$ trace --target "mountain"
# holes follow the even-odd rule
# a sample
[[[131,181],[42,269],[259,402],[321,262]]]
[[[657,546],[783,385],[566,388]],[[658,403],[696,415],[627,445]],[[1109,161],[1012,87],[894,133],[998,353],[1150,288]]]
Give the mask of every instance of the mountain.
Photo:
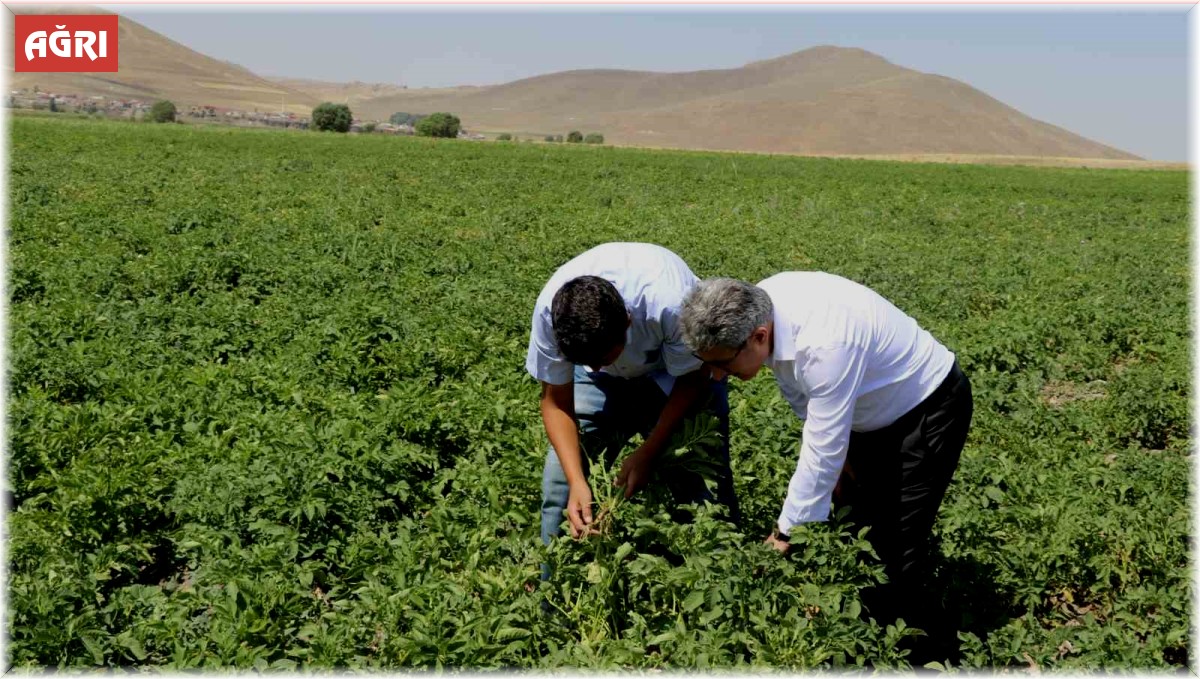
[[[209,105],[248,111],[287,111],[307,115],[319,100],[310,94],[261,78],[243,67],[214,59],[190,49],[124,17],[119,17],[119,71],[115,73],[13,73],[12,53],[4,54],[11,89],[30,89],[36,85],[41,91],[88,96],[101,95],[111,98],[134,98],[142,100],[169,99],[178,106]],[[111,14],[93,7],[12,6],[4,10],[5,30],[12,36],[13,13],[62,14]]]
[[[876,155],[893,154],[955,154],[1130,159],[1138,157],[1036,120],[960,81],[901,67],[862,49],[822,46],[732,69],[669,73],[617,70],[584,70],[559,72],[499,85],[451,92],[411,90],[362,102],[355,108],[355,115],[384,119],[393,112],[426,113],[443,110],[457,114],[468,128],[539,135],[564,134],[571,129],[604,133],[606,142],[627,145],[782,153]]]
[[[353,107],[365,100],[403,93],[407,89],[400,85],[384,83],[369,83],[357,81],[346,83],[297,78],[267,76],[266,79],[275,84],[309,95],[319,101],[328,101],[338,103],[346,103]]]
[[[338,83],[292,78],[263,78],[242,67],[205,56],[124,17],[120,18],[120,72],[113,74],[12,74],[12,52],[3,54],[13,87],[87,96],[173,100],[178,106],[209,105],[245,110],[307,112],[320,101],[349,102],[356,119],[386,120],[395,112],[417,113],[452,112],[471,130],[539,137],[576,130],[603,133],[607,144],[774,153],[889,156],[949,155],[1134,160],[1138,157],[1037,120],[958,80],[901,67],[863,49],[821,46],[735,68],[676,73],[617,70],[577,70],[552,73],[494,86],[421,89],[374,83]],[[11,11],[46,13],[103,13],[89,7],[56,8],[19,6]],[[7,9],[3,15],[11,36],[13,14]]]

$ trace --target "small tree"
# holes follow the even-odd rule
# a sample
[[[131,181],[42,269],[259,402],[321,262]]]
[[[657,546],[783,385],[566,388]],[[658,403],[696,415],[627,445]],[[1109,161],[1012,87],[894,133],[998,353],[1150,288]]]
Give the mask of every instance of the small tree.
[[[584,138],[583,143],[588,144],[604,144],[604,138],[602,134],[596,133],[590,133]]]
[[[583,140],[583,136],[581,132],[577,131],[572,131],[568,133],[566,140],[569,143],[581,143]]]
[[[426,117],[417,123],[415,130],[418,135],[445,138],[456,138],[462,126],[459,118],[449,113],[437,112]]]
[[[376,129],[378,123],[372,122],[366,123],[363,127],[363,132],[368,133],[373,133]]]
[[[174,122],[176,118],[177,112],[175,105],[171,102],[167,100],[160,100],[153,104],[150,109],[148,119],[153,122],[162,123]]]
[[[563,143],[564,139],[563,135],[555,135],[554,140],[554,141],[558,143]]]
[[[51,97],[49,103],[49,111],[57,114],[58,110],[55,97]]]
[[[330,102],[323,102],[312,110],[312,128],[319,131],[332,131],[342,133],[349,132],[352,120],[352,114],[347,104],[337,104]]]
[[[418,114],[412,114],[404,112],[396,112],[391,115],[389,122],[394,125],[407,125],[414,126],[425,116]]]
[[[556,141],[554,135],[547,135],[544,137],[544,141],[552,143]]]
[[[503,133],[498,135],[496,139],[498,141],[511,141],[513,136],[509,133]]]

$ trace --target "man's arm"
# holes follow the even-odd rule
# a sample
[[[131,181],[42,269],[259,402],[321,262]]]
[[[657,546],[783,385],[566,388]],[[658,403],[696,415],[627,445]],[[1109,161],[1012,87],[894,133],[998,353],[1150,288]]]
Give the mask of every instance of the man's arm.
[[[655,425],[642,445],[625,460],[616,480],[617,485],[625,487],[625,496],[629,497],[647,482],[652,461],[666,447],[675,431],[687,413],[701,398],[708,388],[709,374],[707,366],[700,369],[677,377],[670,393]]]
[[[853,347],[841,346],[812,351],[804,366],[797,365],[798,376],[811,388],[797,467],[789,484],[787,497],[777,523],[778,532],[786,535],[798,524],[826,520],[829,514],[833,491],[845,464],[857,395],[865,370],[865,359],[862,351]]]
[[[569,491],[567,511],[573,537],[577,538],[587,530],[592,521],[592,494],[583,470],[578,429],[575,421],[574,402],[574,382],[558,385],[542,382],[540,405],[544,426],[551,444],[555,451],[568,483]]]

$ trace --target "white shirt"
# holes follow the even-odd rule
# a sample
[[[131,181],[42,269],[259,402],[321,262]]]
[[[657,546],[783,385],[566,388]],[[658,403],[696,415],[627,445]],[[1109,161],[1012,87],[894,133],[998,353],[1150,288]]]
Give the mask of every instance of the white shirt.
[[[871,289],[841,277],[823,272],[786,272],[771,277],[757,284],[769,294],[773,304],[774,348],[767,360],[783,395],[798,416],[805,420],[798,462],[777,525],[786,534],[794,525],[828,519],[833,490],[846,460],[850,431],[873,431],[892,424],[934,392],[950,371],[956,356],[907,315]]]
[[[697,370],[701,365],[684,344],[679,319],[683,298],[698,279],[680,257],[663,247],[645,243],[607,243],[582,253],[558,269],[543,288],[536,301],[526,363],[526,370],[538,380],[557,385],[572,382],[574,366],[563,358],[557,348],[552,323],[551,308],[553,297],[568,280],[585,275],[598,276],[612,283],[624,301],[631,320],[624,349],[615,362],[602,368],[602,372],[625,378],[651,375],[664,393],[669,393],[675,377]]]

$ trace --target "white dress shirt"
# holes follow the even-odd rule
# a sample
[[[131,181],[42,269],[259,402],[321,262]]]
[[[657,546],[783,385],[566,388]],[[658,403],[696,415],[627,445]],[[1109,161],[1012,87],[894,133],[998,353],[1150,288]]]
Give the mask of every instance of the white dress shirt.
[[[551,311],[553,297],[568,280],[585,275],[597,276],[612,283],[624,301],[631,320],[624,349],[614,363],[602,368],[602,372],[625,378],[651,375],[664,393],[670,393],[675,377],[697,370],[701,365],[684,344],[679,319],[683,298],[698,279],[678,255],[658,245],[639,243],[607,243],[582,253],[559,268],[545,285],[536,301],[525,369],[536,379],[555,385],[570,383],[573,379],[573,365],[564,359],[558,351],[553,329]]]
[[[782,393],[804,424],[799,457],[777,525],[786,535],[794,525],[828,519],[833,490],[846,460],[850,431],[868,432],[890,425],[928,397],[947,376],[956,357],[909,316],[872,290],[837,275],[819,272],[785,272],[759,282],[773,302],[774,348],[767,360]]]

